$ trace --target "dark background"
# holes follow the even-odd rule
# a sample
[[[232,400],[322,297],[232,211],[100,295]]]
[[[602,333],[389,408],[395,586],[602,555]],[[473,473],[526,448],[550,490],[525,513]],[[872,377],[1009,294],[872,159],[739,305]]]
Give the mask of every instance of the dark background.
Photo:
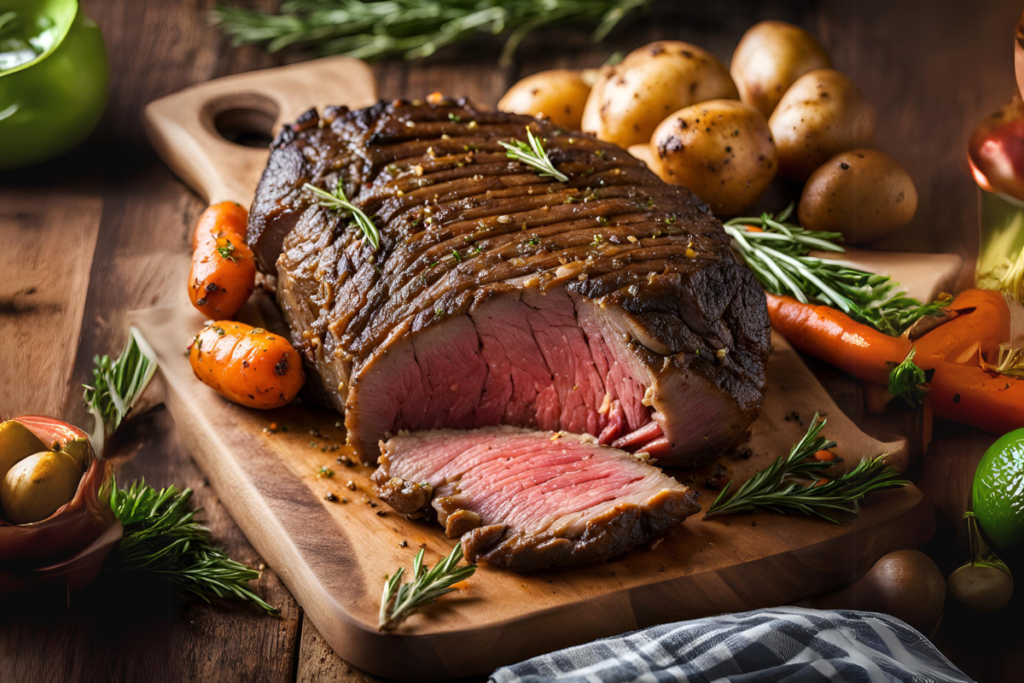
[[[98,131],[77,153],[31,170],[0,176],[0,415],[43,413],[81,421],[80,390],[96,353],[113,352],[123,344],[125,312],[166,302],[181,284],[171,263],[185,262],[191,229],[204,206],[159,161],[144,138],[140,113],[147,102],[203,80],[307,58],[303,54],[269,55],[254,47],[236,48],[206,21],[211,2],[192,0],[83,0],[84,11],[103,28],[112,65],[110,104]],[[492,105],[517,78],[546,68],[598,66],[615,50],[628,51],[654,39],[680,39],[706,47],[726,63],[745,28],[762,19],[779,19],[798,24],[818,36],[836,64],[865,91],[879,112],[875,144],[909,169],[920,193],[920,208],[911,226],[882,245],[887,248],[972,254],[977,240],[977,193],[966,166],[966,142],[972,127],[1014,92],[1012,37],[1022,5],[1008,0],[928,2],[869,0],[784,2],[758,1],[688,3],[660,0],[649,15],[632,18],[601,45],[591,45],[587,28],[538,32],[520,47],[514,68],[497,69],[498,39],[448,49],[425,62],[388,61],[374,66],[381,98],[419,97],[436,90]],[[133,594],[102,580],[81,594],[0,606],[0,681],[374,680],[334,656],[270,567],[257,584],[262,596],[282,610],[281,617],[268,617],[249,606],[184,604],[163,588]],[[255,566],[261,562],[174,436],[172,422],[164,410],[138,426],[138,452],[124,463],[122,481],[143,475],[154,484],[192,486],[213,534],[234,557]],[[935,640],[955,663],[980,681],[1019,680],[1024,664],[1018,601],[997,619],[948,612]],[[963,429],[939,426],[940,448],[925,458],[926,475],[943,486],[955,474],[959,460],[977,461],[981,439]],[[963,560],[951,546],[952,526],[928,548],[947,571]],[[844,409],[860,400],[843,377],[831,382]],[[229,0],[224,4],[273,9],[275,0]]]

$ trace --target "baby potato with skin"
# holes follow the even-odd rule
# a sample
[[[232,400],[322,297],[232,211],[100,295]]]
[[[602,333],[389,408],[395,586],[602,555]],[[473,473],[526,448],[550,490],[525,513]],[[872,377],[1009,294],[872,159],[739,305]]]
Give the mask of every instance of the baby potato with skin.
[[[564,69],[557,69],[537,73],[522,79],[513,85],[505,94],[498,103],[499,110],[511,113],[547,117],[557,125],[574,130],[580,129],[584,108],[591,89],[579,71]]]
[[[909,223],[916,212],[918,197],[913,181],[909,175],[894,159],[877,150],[863,148],[841,153],[830,159],[812,174],[803,189],[798,210],[799,222],[805,229],[841,232],[848,243],[857,244],[875,241],[891,234]]]
[[[712,100],[685,108],[674,113],[659,125],[651,142],[652,168],[664,181],[686,187],[699,196],[718,215],[739,215],[754,203],[772,181],[777,169],[776,149],[766,120],[755,107],[735,100]]]
[[[611,142],[623,147],[648,142],[658,124],[673,112],[696,103],[714,99],[738,98],[738,93],[726,67],[710,53],[696,46],[680,41],[658,41],[632,51],[618,65],[603,69],[587,100],[582,121],[582,131],[595,134],[598,139]]]
[[[768,121],[778,150],[780,175],[796,181],[804,181],[823,163],[838,153],[868,145],[873,135],[875,123],[875,111],[864,95],[848,77],[834,69],[818,69],[801,76],[786,91]]]
[[[799,27],[780,21],[762,21],[748,29],[742,37],[734,52],[730,66],[730,74],[738,89],[741,101],[756,107],[766,118],[770,115],[789,86],[801,76],[813,70],[832,67],[831,60],[825,50],[811,34]]]

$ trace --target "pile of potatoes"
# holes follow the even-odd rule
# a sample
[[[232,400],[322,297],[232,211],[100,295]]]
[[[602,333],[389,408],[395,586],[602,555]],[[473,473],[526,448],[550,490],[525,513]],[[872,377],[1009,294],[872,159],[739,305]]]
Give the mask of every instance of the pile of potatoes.
[[[872,104],[848,77],[832,67],[831,59],[814,37],[799,27],[777,21],[765,21],[750,27],[736,47],[729,70],[708,51],[681,41],[658,41],[632,51],[617,65],[580,71],[558,70],[537,73],[514,84],[497,105],[502,111],[547,117],[560,126],[583,131],[626,148],[647,163],[664,181],[689,188],[721,216],[738,216],[749,210],[777,175],[804,184],[797,212],[804,228],[842,232],[848,243],[873,242],[910,223],[917,208],[917,193],[912,179],[894,159],[870,147],[876,116]]]

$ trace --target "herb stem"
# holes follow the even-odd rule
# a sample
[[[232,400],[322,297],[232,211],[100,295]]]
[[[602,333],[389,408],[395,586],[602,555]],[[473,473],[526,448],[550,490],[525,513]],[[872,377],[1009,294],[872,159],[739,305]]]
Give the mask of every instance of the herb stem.
[[[317,197],[319,205],[340,212],[347,212],[361,230],[365,238],[370,244],[373,250],[379,249],[380,237],[378,229],[372,219],[358,207],[349,201],[345,193],[342,181],[338,179],[334,194],[328,192],[309,183],[303,184],[303,189],[309,191]]]
[[[506,149],[506,156],[522,163],[536,170],[540,177],[549,177],[561,182],[568,182],[569,177],[556,169],[552,161],[548,155],[540,138],[534,135],[529,126],[526,126],[527,142],[515,139],[511,142],[499,141],[500,145]]]
[[[836,447],[835,442],[820,435],[827,422],[816,414],[803,438],[791,450],[788,456],[780,456],[766,468],[758,472],[731,495],[732,480],[725,486],[705,515],[705,519],[720,515],[748,513],[763,509],[783,514],[793,511],[834,523],[839,523],[831,513],[857,514],[861,500],[871,492],[905,486],[910,483],[894,469],[885,464],[885,455],[862,461],[852,470],[829,481],[822,475],[837,464],[839,460],[819,460],[814,457],[815,453]]]
[[[391,0],[381,1],[347,0],[291,0],[282,4],[280,15],[238,8],[218,7],[211,13],[211,21],[233,37],[235,45],[251,43],[263,44],[272,53],[287,47],[313,47],[318,55],[341,54],[369,60],[393,56],[415,59],[430,56],[440,49],[475,35],[490,36],[502,33],[508,34],[499,62],[501,66],[509,66],[515,51],[525,37],[538,28],[566,22],[600,22],[592,36],[593,42],[600,42],[623,19],[636,10],[648,7],[652,0]]]
[[[773,295],[788,295],[803,303],[813,302],[835,307],[855,319],[891,336],[898,336],[920,318],[938,314],[947,301],[941,300],[925,304],[906,295],[905,290],[887,276],[862,270],[840,260],[824,259],[809,255],[812,250],[843,253],[846,249],[836,242],[842,239],[841,233],[805,230],[798,225],[785,223],[794,208],[792,203],[776,217],[766,213],[757,218],[747,217],[734,218],[724,224],[725,231],[733,238],[734,247],[755,275],[764,289]]]
[[[420,549],[414,560],[412,580],[409,584],[403,581],[404,568],[399,568],[385,583],[382,595],[379,616],[379,630],[383,631],[392,629],[401,621],[423,606],[433,603],[437,598],[454,591],[453,585],[472,576],[476,569],[476,565],[457,566],[464,556],[459,542],[447,557],[442,560],[432,569],[427,569],[423,564],[424,549]]]

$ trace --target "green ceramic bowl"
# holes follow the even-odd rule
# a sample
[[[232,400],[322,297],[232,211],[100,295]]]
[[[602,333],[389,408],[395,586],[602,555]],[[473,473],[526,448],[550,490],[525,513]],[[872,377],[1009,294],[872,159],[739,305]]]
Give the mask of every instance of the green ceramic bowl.
[[[109,69],[105,45],[99,27],[82,13],[77,0],[5,0],[0,6],[0,169],[15,169],[47,160],[71,150],[81,144],[97,124],[106,105]]]

